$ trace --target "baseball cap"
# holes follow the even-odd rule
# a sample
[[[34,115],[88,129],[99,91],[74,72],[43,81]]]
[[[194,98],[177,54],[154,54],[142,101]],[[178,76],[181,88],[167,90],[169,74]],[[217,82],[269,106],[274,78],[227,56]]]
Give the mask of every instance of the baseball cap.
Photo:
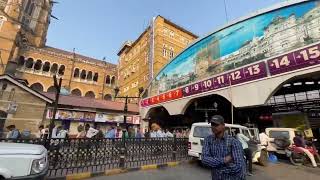
[[[209,123],[220,124],[224,124],[224,118],[220,115],[216,115],[212,116],[209,122]]]

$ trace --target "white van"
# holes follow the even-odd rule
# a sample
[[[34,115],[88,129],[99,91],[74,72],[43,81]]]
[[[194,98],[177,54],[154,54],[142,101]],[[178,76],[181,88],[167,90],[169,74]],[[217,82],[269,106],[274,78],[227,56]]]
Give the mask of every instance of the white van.
[[[49,167],[48,161],[47,150],[41,145],[28,144],[18,143],[6,143],[0,142],[0,179],[44,179]]]
[[[200,123],[196,123],[192,124],[191,130],[189,135],[188,150],[188,155],[198,159],[199,160],[201,160],[201,156],[204,139],[206,137],[212,134],[211,126],[212,125],[206,122],[202,122]],[[247,128],[247,127],[235,124],[225,124],[226,128],[226,133],[233,136],[235,135],[235,130],[238,129],[243,134],[249,138],[253,140],[258,141],[258,137],[259,131],[255,128]],[[264,151],[263,156],[261,156],[262,149],[264,149],[264,147],[263,147],[258,144],[251,146],[250,144],[249,147],[252,151],[253,162],[258,162],[263,165],[265,165],[267,160],[266,157],[267,156],[266,151]]]

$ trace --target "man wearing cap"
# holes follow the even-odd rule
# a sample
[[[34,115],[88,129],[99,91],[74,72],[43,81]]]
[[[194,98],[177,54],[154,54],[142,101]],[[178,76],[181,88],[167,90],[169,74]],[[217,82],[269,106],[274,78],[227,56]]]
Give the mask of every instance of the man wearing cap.
[[[8,126],[7,127],[8,131],[9,131],[7,135],[7,138],[10,139],[16,139],[20,138],[20,133],[18,129],[17,130],[15,125],[10,125]]]
[[[212,168],[212,180],[245,180],[246,168],[242,146],[240,142],[231,136],[225,134],[225,129],[224,118],[219,115],[214,115],[210,121],[213,134],[205,138],[203,147],[202,152],[202,163]]]

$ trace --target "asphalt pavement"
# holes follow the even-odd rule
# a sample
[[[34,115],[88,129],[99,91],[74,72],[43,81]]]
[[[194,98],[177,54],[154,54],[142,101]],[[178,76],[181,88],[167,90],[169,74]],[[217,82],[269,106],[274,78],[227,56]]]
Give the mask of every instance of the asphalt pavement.
[[[135,171],[117,175],[109,176],[108,177],[104,176],[92,178],[89,180],[105,180],[103,179],[112,180],[128,180],[126,179],[134,180],[211,180],[211,176],[210,169],[200,166],[197,163],[189,164],[186,163],[175,167],[154,170],[140,171]],[[320,179],[320,168],[311,168],[302,166],[298,167],[292,165],[285,162],[275,164],[271,164],[267,167],[263,167],[258,165],[254,165],[254,175],[247,178],[249,180],[311,180],[315,180]]]

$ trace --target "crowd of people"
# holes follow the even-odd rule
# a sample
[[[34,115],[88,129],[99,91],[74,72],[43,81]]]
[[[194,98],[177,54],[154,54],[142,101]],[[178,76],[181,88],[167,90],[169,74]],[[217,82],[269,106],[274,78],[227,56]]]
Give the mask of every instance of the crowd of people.
[[[19,138],[24,139],[35,138],[35,137],[32,133],[31,135],[31,131],[27,129],[22,130],[21,132],[17,129],[15,125],[10,125],[5,128],[9,131],[8,132],[5,137],[8,139],[21,139]]]
[[[51,138],[63,139],[71,137],[76,138],[122,138],[124,133],[124,138],[174,138],[172,137],[181,138],[188,138],[190,130],[188,129],[171,129],[173,130],[165,129],[163,130],[159,125],[154,123],[150,128],[146,128],[144,131],[138,127],[137,128],[129,127],[128,130],[126,128],[118,126],[108,126],[104,132],[99,126],[93,127],[89,124],[79,125],[77,128],[77,134],[69,135],[69,130],[60,125],[57,125],[52,129]],[[6,139],[23,139],[38,138],[45,139],[49,138],[49,125],[45,126],[41,124],[38,128],[38,134],[31,134],[30,130],[24,130],[20,132],[15,125],[7,126],[8,133],[6,135]]]

